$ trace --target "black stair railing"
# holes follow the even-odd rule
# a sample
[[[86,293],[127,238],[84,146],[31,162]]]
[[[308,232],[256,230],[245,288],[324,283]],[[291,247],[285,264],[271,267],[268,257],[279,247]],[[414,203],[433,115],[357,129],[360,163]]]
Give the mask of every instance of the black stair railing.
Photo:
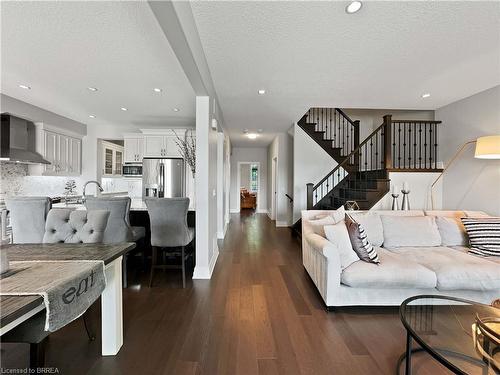
[[[355,121],[353,120],[339,108],[310,108],[299,122],[302,127],[306,124],[314,124],[316,132],[324,132],[323,137],[324,140],[331,141],[331,147],[340,149],[340,153],[343,157],[349,155],[359,144],[359,121]]]
[[[387,165],[391,163],[390,148],[390,142],[388,142],[388,134],[390,134],[391,120],[391,116],[384,116],[384,123],[377,128],[340,163],[319,182],[315,186],[311,183],[307,185],[307,208],[311,209],[326,199],[335,200],[342,202],[359,197],[361,193],[372,187],[376,190],[371,184],[379,178],[386,178]],[[335,188],[336,196],[331,194]],[[334,204],[327,204],[327,206],[334,206]]]
[[[441,166],[438,163],[438,126],[442,121],[412,120],[392,120],[391,138],[392,138],[391,146],[393,159],[392,170],[421,171],[426,171],[439,170]]]

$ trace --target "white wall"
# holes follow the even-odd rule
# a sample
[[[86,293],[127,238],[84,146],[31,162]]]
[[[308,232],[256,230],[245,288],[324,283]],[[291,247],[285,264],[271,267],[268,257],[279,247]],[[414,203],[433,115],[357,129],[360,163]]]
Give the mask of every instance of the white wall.
[[[392,206],[392,195],[391,197],[392,186],[396,185],[399,195],[398,199],[400,209],[402,204],[403,195],[401,191],[404,182],[407,182],[410,190],[409,199],[411,209],[432,209],[431,194],[430,187],[440,173],[419,173],[393,172],[389,172],[390,186],[390,191],[371,209],[378,210],[390,210]],[[442,185],[439,181],[434,188],[435,209],[441,209],[442,205]]]
[[[500,217],[500,160],[483,160],[474,158],[475,145],[471,144],[445,173],[443,184],[443,207],[449,209],[458,209],[481,210]],[[500,85],[490,89],[453,103],[436,110],[436,118],[442,121],[441,128],[441,140],[440,151],[445,161],[449,160],[463,143],[487,135],[500,135]]]
[[[230,176],[231,180],[230,197],[230,208],[231,212],[238,212],[240,195],[238,183],[238,162],[259,162],[260,166],[259,175],[260,179],[259,184],[259,192],[257,198],[258,211],[263,212],[267,212],[267,147],[245,148],[235,147],[232,149],[231,160],[231,169]]]
[[[306,184],[311,183],[315,184],[321,180],[324,176],[334,169],[337,164],[316,142],[297,125],[294,125],[293,156],[293,197],[294,201],[293,210],[293,223],[301,218],[301,210],[307,209],[307,193]]]

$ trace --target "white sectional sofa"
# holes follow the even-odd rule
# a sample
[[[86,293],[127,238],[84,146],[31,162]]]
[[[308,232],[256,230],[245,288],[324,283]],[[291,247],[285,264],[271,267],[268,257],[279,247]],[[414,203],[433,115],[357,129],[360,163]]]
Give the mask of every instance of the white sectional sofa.
[[[500,297],[500,257],[481,257],[467,253],[466,243],[456,246],[407,246],[390,248],[384,247],[384,242],[391,242],[390,233],[384,233],[383,226],[377,224],[382,215],[425,216],[452,218],[488,216],[484,213],[467,211],[349,211],[352,216],[366,222],[365,228],[368,238],[376,247],[380,261],[379,265],[359,260],[342,269],[341,258],[337,246],[321,235],[312,223],[314,219],[327,215],[335,217],[335,211],[324,211],[310,210],[302,212],[302,244],[303,264],[328,307],[375,305],[380,306],[400,305],[407,297],[421,294],[444,295],[458,297],[488,304]],[[439,228],[443,241],[448,241],[449,233],[443,233],[446,229]],[[400,233],[392,233],[396,238]],[[338,216],[335,221],[341,220]],[[465,231],[463,235],[466,242]]]

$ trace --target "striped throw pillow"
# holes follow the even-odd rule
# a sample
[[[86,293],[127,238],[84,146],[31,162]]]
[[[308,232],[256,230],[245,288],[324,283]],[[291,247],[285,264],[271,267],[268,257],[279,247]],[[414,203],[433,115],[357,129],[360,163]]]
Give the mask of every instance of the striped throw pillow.
[[[480,218],[460,218],[466,229],[469,238],[470,248],[469,252],[483,256],[500,256],[500,217],[482,217]]]
[[[365,230],[362,225],[357,222],[347,213],[345,221],[353,249],[361,260],[372,263],[379,264],[380,262],[376,249],[372,245],[368,239]]]

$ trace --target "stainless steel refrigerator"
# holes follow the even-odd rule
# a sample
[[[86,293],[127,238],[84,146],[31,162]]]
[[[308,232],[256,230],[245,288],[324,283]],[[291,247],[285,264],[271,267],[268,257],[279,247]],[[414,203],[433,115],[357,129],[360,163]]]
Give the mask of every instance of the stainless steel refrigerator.
[[[181,197],[185,196],[185,183],[184,160],[181,158],[166,158],[162,159],[152,158],[143,158],[143,197],[155,197],[164,198]]]

